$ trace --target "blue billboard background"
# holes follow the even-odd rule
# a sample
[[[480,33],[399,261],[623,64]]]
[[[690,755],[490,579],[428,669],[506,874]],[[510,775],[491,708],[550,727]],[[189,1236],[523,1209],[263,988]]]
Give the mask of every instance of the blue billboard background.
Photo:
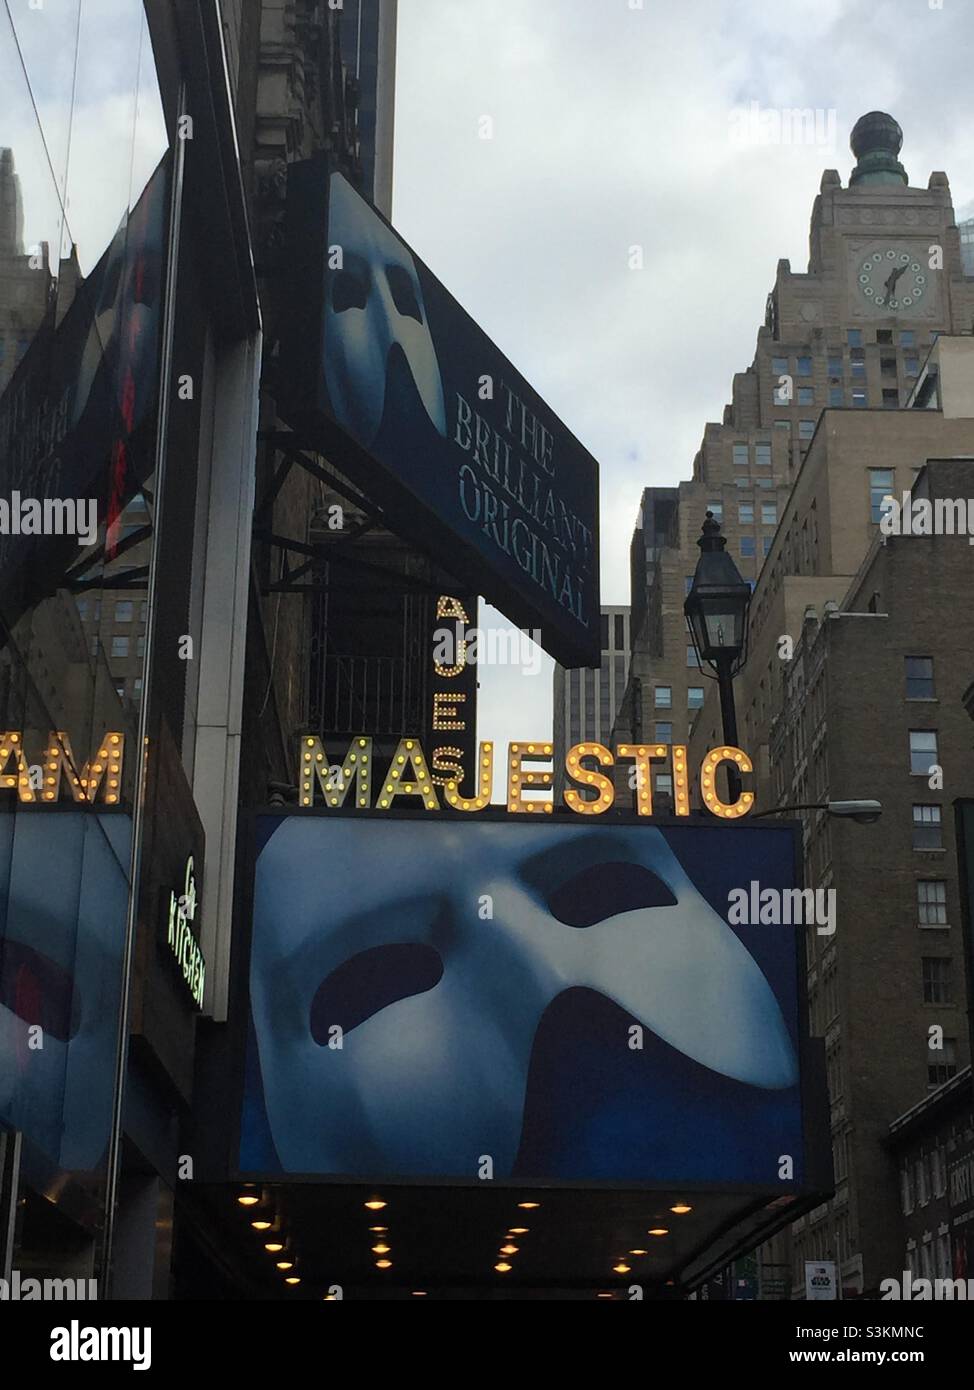
[[[97,1169],[106,1149],[110,1127],[127,903],[131,821],[127,815],[51,808],[0,812],[0,1124],[20,1131],[56,1165],[71,1172]]]
[[[794,927],[728,925],[728,893],[757,879],[763,889],[794,886],[793,838],[787,829],[504,821],[386,820],[293,816],[258,818],[250,978],[250,1012],[240,1149],[241,1172],[475,1180],[486,1156],[496,1178],[587,1183],[754,1183],[789,1190],[778,1174],[781,1154],[794,1159],[794,1186],[804,1177],[799,1066],[799,984]]]

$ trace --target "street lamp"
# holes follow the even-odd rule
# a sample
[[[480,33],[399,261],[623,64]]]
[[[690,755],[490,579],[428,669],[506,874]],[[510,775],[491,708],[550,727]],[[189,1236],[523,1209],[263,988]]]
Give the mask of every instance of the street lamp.
[[[684,610],[698,662],[710,666],[718,680],[724,742],[733,747],[739,746],[733,692],[733,677],[745,662],[751,587],[741,576],[731,556],[726,553],[726,541],[712,512],[707,511],[698,545],[701,552],[690,591],[685,600]],[[731,802],[738,800],[741,794],[740,772],[735,765],[728,765],[728,783]]]
[[[877,800],[865,800],[833,801],[814,803],[791,804],[761,812],[750,818],[755,819],[794,811],[813,810],[825,810],[829,816],[837,818],[847,818],[861,824],[873,823],[879,819],[882,813],[882,804]]]

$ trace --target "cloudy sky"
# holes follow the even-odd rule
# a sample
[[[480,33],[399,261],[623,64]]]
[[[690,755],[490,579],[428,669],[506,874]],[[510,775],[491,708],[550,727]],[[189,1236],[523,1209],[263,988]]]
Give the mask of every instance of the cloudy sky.
[[[687,478],[707,420],[720,420],[734,371],[748,367],[779,257],[807,268],[809,217],[823,169],[837,168],[845,184],[853,163],[847,137],[858,116],[874,108],[891,112],[904,128],[903,162],[914,186],[925,186],[932,169],[949,173],[956,209],[974,212],[969,99],[974,6],[967,0],[796,0],[681,0],[681,4],[628,0],[399,0],[394,220],[402,234],[601,463],[602,602],[629,603],[628,550],[641,488]],[[550,724],[551,662],[536,677],[481,668],[480,738],[543,737]],[[761,109],[821,109],[826,141],[806,146],[741,143],[733,116],[756,101]],[[627,268],[632,245],[643,246],[644,270]],[[484,115],[492,118],[493,139],[479,138]]]

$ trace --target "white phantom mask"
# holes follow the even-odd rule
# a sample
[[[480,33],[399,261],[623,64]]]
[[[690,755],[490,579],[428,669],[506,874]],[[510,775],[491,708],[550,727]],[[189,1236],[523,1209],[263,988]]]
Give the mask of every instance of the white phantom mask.
[[[420,280],[410,251],[340,174],[331,174],[328,244],[342,248],[342,269],[329,269],[324,339],[325,378],[334,413],[340,424],[364,447],[372,445],[381,425],[392,364],[396,355],[409,373],[428,416],[440,434],[446,435],[446,414],[439,367],[428,324]]]
[[[287,1173],[476,1176],[480,1155],[492,1156],[495,1177],[510,1174],[521,1139],[529,1064],[541,1015],[560,993],[579,985],[600,993],[665,1042],[708,1069],[762,1089],[790,1088],[798,1080],[795,1053],[773,991],[749,952],[697,890],[657,828],[616,826],[611,831],[550,825],[382,823],[295,817],[278,827],[259,855],[255,887],[251,998],[268,1123],[280,1161]],[[600,865],[623,901],[647,904],[605,916],[598,910]],[[484,895],[490,895],[492,919],[481,918]],[[594,875],[587,891],[577,885],[585,872]],[[328,1043],[342,1027],[341,1048]],[[628,1026],[620,1034],[620,1049],[627,1048]]]

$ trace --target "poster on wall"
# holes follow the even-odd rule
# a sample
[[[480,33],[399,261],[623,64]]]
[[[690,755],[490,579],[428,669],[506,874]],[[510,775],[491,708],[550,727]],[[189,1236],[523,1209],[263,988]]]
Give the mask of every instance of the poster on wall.
[[[460,824],[433,817],[375,819],[299,813],[256,817],[247,1047],[239,1157],[240,1172],[478,1182],[488,1165],[493,1179],[584,1184],[750,1183],[775,1192],[796,1192],[808,1178],[803,1133],[800,967],[794,926],[739,925],[728,904],[750,878],[780,890],[795,883],[794,840],[789,827],[542,824],[513,817]]]
[[[390,527],[430,553],[471,592],[481,593],[565,666],[599,665],[598,463],[383,217],[322,157],[289,165],[285,264],[291,291],[280,351],[279,407],[284,418],[386,509]]]

